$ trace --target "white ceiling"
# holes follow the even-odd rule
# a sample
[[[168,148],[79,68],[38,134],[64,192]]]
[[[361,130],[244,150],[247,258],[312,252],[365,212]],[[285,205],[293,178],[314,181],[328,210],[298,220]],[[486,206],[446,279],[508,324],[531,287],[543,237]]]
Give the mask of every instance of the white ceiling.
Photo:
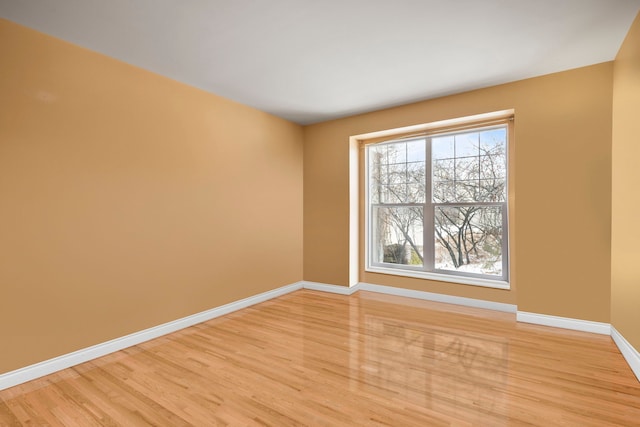
[[[612,60],[615,56],[640,6],[639,0],[259,0],[0,0],[0,16],[46,33],[183,82],[302,124],[306,124]]]

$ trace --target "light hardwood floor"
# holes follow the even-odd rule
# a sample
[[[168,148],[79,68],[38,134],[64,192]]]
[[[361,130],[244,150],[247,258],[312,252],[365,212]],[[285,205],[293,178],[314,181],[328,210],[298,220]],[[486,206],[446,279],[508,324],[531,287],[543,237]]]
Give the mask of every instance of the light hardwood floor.
[[[124,426],[302,425],[317,426],[599,426],[640,426],[640,385],[609,337],[516,323],[514,315],[364,292],[345,296],[302,290],[7,390],[0,392],[0,425],[71,426],[119,425]]]

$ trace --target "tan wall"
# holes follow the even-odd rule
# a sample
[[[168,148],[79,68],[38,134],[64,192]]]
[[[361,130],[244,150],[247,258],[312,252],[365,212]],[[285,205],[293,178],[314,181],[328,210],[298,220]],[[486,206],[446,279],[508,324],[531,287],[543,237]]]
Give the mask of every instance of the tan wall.
[[[640,213],[640,116],[640,15],[638,15],[619,52],[614,64],[613,115],[612,211],[612,310],[611,319],[612,325],[640,352],[640,229],[637,224]]]
[[[304,168],[304,280],[348,285],[349,204],[348,185],[349,136],[370,132],[513,108],[516,113],[513,162],[517,191],[515,195],[514,228],[515,251],[512,255],[512,281],[516,288],[509,291],[360,272],[360,281],[509,303],[517,303],[518,310],[604,322],[610,321],[610,242],[612,62],[588,67],[323,123],[305,127]]]
[[[11,370],[301,280],[302,271],[302,127],[0,19],[0,274],[0,373]]]

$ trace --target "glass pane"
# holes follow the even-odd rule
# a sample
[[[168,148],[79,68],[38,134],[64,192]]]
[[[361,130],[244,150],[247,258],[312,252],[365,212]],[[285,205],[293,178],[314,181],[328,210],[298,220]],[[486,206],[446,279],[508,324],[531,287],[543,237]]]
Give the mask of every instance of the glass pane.
[[[386,204],[407,203],[425,203],[425,155],[426,139],[419,139],[405,142],[390,143],[381,145],[371,145],[367,147],[369,163],[369,180],[370,202]]]
[[[469,133],[459,134],[455,135],[455,155],[458,159],[459,157],[478,156],[479,154],[479,133],[473,132],[475,133]]]
[[[506,201],[506,183],[504,179],[491,179],[487,180],[479,180],[478,196],[477,197],[479,201],[490,202],[502,202]]]
[[[425,162],[426,146],[426,142],[423,138],[419,140],[415,140],[407,142],[407,162]]]
[[[407,179],[406,168],[406,163],[402,163],[400,164],[392,164],[388,165],[388,171],[387,169],[388,177],[388,184],[398,184],[402,183],[402,184],[406,183]]]
[[[368,149],[368,153],[371,163],[386,163],[386,150],[387,152],[386,146],[381,146],[371,145],[367,147]]]
[[[446,159],[455,157],[454,146],[454,136],[445,136],[443,137],[436,137],[432,139],[432,159]]]
[[[418,183],[424,185],[425,181],[425,162],[413,162],[407,164],[407,178],[409,183],[417,184]]]
[[[384,203],[396,204],[397,203],[404,203],[406,200],[406,184],[393,184],[391,185],[384,185],[383,188],[382,198],[381,202]]]
[[[425,173],[425,161],[421,162],[407,163],[407,178],[408,182],[407,191],[407,203],[424,203],[425,201],[426,188]]]
[[[484,131],[476,132],[466,132],[433,139],[439,148],[433,148],[434,157],[432,161],[432,201],[438,203],[477,202],[489,202],[504,201],[506,197],[506,128],[495,128]],[[453,182],[453,187],[437,184],[440,182]],[[445,152],[447,157],[453,153],[453,158],[445,158]]]
[[[468,157],[464,158],[456,158],[455,163],[455,180],[474,180],[479,178],[479,170],[480,166],[478,157]]]
[[[384,184],[388,184],[387,163],[387,145],[372,145],[367,147],[367,153],[369,165],[369,197],[372,203],[381,203],[384,198]]]
[[[423,207],[375,207],[373,214],[373,249],[372,253],[373,262],[421,266],[423,265]]]
[[[455,186],[454,181],[439,181],[433,183],[433,198],[434,202],[439,203],[444,203],[455,198]]]
[[[433,161],[433,181],[453,181],[455,178],[454,159],[447,159],[445,160],[437,160]]]
[[[504,178],[506,175],[506,158],[504,154],[493,154],[489,155],[484,155],[480,157],[480,177],[484,179],[499,178]]]
[[[411,184],[407,185],[407,202],[412,203],[425,203],[425,187],[424,182],[417,184]]]
[[[475,206],[455,207],[448,207],[436,206],[435,211],[435,268],[438,269],[496,276],[502,277],[502,207],[488,207]]]
[[[506,128],[500,128],[492,129],[480,132],[480,154],[494,154],[501,151],[504,152],[504,147],[506,147]]]
[[[369,194],[370,202],[375,204],[380,203],[381,203],[382,193],[382,186],[370,179]]]
[[[455,181],[455,190],[454,197],[456,202],[472,202],[477,201],[478,197],[478,183],[477,179],[472,181]]]
[[[388,160],[387,160],[389,164],[406,163],[406,143],[402,142],[401,143],[387,144],[388,154]]]

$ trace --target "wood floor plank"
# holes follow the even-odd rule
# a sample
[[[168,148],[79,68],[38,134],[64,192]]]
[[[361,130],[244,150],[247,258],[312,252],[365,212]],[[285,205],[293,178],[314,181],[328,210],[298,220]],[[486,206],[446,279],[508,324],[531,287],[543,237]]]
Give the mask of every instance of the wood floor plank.
[[[610,337],[518,323],[511,314],[363,292],[348,296],[301,290],[130,348],[29,383],[0,392],[0,426],[210,426],[352,426],[356,425],[377,426],[640,426],[640,385]]]

